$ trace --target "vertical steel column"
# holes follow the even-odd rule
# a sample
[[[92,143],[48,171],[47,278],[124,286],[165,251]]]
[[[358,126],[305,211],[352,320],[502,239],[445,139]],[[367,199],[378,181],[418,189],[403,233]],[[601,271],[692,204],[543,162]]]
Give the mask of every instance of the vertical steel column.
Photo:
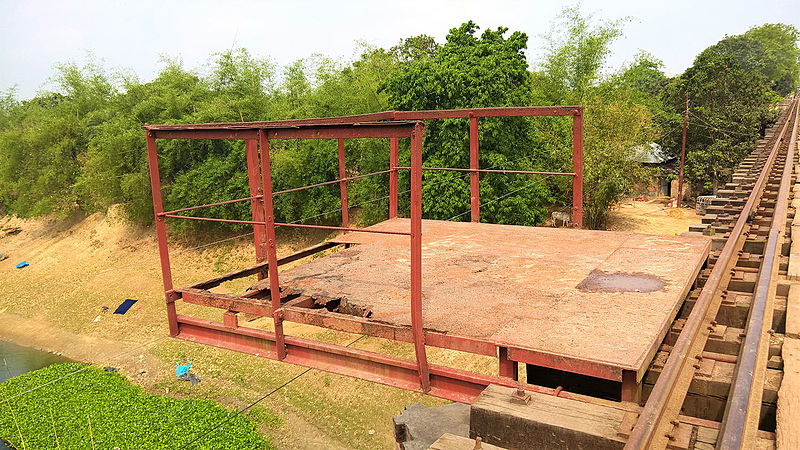
[[[622,370],[621,395],[621,401],[626,402],[630,402],[638,404],[641,402],[642,394],[642,383],[639,382],[636,371],[628,370]]]
[[[178,297],[173,290],[173,283],[172,279],[165,223],[165,218],[159,215],[163,212],[163,205],[159,170],[157,156],[157,148],[154,134],[151,130],[146,133],[146,141],[152,194],[156,228],[163,283],[164,287],[169,328],[170,336],[177,336],[178,332],[177,316],[176,312],[175,301]]]
[[[271,170],[268,139],[265,129],[259,129],[259,142],[261,161],[264,208],[266,220],[267,254],[270,284],[271,304],[273,315],[276,340],[276,355],[278,360],[284,359],[286,355],[286,349],[282,324],[283,318],[278,311],[280,307],[280,296],[274,222],[274,211],[272,195]]]
[[[430,375],[428,366],[424,339],[422,309],[422,222],[421,194],[422,176],[422,159],[421,155],[424,126],[418,122],[415,127],[411,139],[411,271],[411,320],[415,351],[422,391],[427,393],[430,389]]]
[[[470,189],[471,219],[472,222],[480,222],[480,210],[479,173],[475,170],[479,170],[479,137],[478,118],[474,116],[470,116],[470,132],[469,136],[470,142],[470,167],[473,171],[470,174]]]
[[[392,170],[389,174],[389,218],[394,218],[398,216],[398,170],[397,168],[399,164],[399,138],[390,138],[390,170]]]
[[[583,224],[583,107],[580,107],[573,116],[573,171],[575,174],[573,178],[573,211],[572,218],[574,228],[582,228]]]
[[[347,192],[347,182],[343,180],[346,176],[346,170],[344,140],[343,138],[338,138],[338,153],[340,188],[342,219],[342,227],[349,227],[348,201]]]
[[[508,347],[498,347],[499,371],[499,376],[512,379],[516,381],[518,378],[518,363],[508,358]]]
[[[253,139],[245,140],[245,146],[247,165],[250,196],[254,196],[263,195],[263,192],[259,172],[258,142]],[[260,225],[253,225],[254,238],[256,258],[257,262],[265,261],[267,257],[266,238],[265,228]],[[263,198],[261,199],[251,199],[252,221],[265,222]],[[257,275],[259,280],[263,279],[267,274],[266,270],[259,271]]]

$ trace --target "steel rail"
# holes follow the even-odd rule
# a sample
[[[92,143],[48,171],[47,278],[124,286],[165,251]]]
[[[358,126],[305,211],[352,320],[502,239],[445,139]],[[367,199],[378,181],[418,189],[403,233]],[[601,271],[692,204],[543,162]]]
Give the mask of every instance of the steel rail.
[[[751,212],[760,198],[767,179],[778,153],[782,137],[784,136],[790,121],[787,119],[733,228],[685,324],[640,415],[625,446],[625,449],[640,449],[653,447],[657,440],[663,443],[666,438],[664,431],[677,416],[688,389],[689,383],[683,383],[680,393],[676,389],[681,378],[693,375],[695,369],[692,364],[695,356],[693,349],[698,343],[697,339],[704,334],[706,340],[709,332],[701,333],[711,321],[706,316],[712,313],[715,317],[717,312],[710,309],[715,299],[717,290],[730,268],[731,260],[737,250]],[[676,396],[680,397],[680,405],[671,404]],[[792,107],[796,107],[797,101],[790,107],[788,117]],[[719,300],[715,305],[719,308]]]
[[[789,187],[792,175],[794,150],[798,128],[798,113],[800,109],[795,102],[795,114],[791,137],[788,142],[788,149],[763,260],[746,329],[746,336],[740,350],[735,378],[732,383],[725,415],[717,445],[718,449],[741,449],[748,432],[755,431],[747,426],[756,375],[760,348],[764,334],[764,324],[770,288],[774,288],[773,269],[777,269],[776,258],[779,257],[778,247],[786,225]],[[756,392],[759,407],[761,396]]]

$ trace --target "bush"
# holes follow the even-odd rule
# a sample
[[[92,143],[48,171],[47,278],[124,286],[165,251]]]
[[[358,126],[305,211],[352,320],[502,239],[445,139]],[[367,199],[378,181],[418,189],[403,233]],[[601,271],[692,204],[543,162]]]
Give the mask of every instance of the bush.
[[[144,393],[139,387],[128,382],[121,375],[72,363],[54,365],[12,378],[0,385],[0,399],[5,399],[65,376],[65,378],[0,404],[0,437],[19,449],[94,448],[146,449],[177,448],[187,444],[217,424],[229,418],[228,422],[193,444],[192,448],[215,449],[257,449],[272,448],[271,444],[258,433],[248,418],[225,409],[211,401],[189,399],[181,400]],[[89,430],[89,416],[91,421],[91,437]],[[24,446],[20,440],[20,431],[24,440]],[[70,376],[65,375],[82,370]]]

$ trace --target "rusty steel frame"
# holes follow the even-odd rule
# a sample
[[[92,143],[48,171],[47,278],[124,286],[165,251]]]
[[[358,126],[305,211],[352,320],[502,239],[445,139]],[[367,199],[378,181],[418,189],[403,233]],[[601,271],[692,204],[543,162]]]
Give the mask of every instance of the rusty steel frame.
[[[578,227],[582,225],[583,108],[579,106],[562,107],[520,107],[433,111],[391,111],[353,116],[261,122],[175,125],[145,125],[153,202],[170,336],[222,347],[426,393],[442,398],[470,403],[490,383],[516,387],[517,362],[535,362],[561,370],[569,370],[569,363],[556,355],[512,348],[500,343],[424,329],[422,313],[422,204],[422,140],[425,128],[423,120],[451,118],[470,118],[470,169],[453,169],[470,172],[472,219],[479,222],[479,173],[488,173],[564,175],[573,177],[573,223]],[[327,242],[283,258],[276,258],[275,228],[279,226],[408,235],[411,248],[411,326],[378,323],[364,318],[309,308],[310,298],[297,298],[282,305],[277,267],[339,245]],[[156,139],[244,139],[246,155],[250,197],[168,211],[163,210]],[[478,162],[478,117],[573,116],[573,172],[512,171],[480,169]],[[173,288],[165,222],[168,218],[253,224],[257,265],[181,288]],[[276,192],[272,191],[269,141],[276,139],[337,139],[339,175],[338,180]],[[409,232],[384,232],[350,227],[347,206],[347,182],[372,175],[389,173],[389,218],[398,217],[398,170],[409,170],[411,175],[411,228]],[[342,205],[342,227],[275,222],[273,197],[278,194],[339,183]],[[335,345],[305,340],[285,335],[282,324],[286,320],[414,344],[415,360],[411,361]],[[389,170],[347,177],[345,169],[344,138],[389,138]],[[497,357],[499,377],[484,376],[427,364],[426,345]],[[250,200],[253,220],[236,220],[186,216],[177,213]],[[239,296],[214,293],[207,290],[229,280],[254,274],[269,279],[269,300],[263,299],[266,291],[250,291]],[[178,315],[174,303],[178,300],[225,310],[222,323]],[[235,315],[240,312],[273,317],[274,333],[240,327]],[[411,142],[411,165],[399,167],[399,138],[409,138]],[[587,367],[595,376],[621,381],[621,375],[607,368]],[[552,394],[551,389],[528,385],[529,389]]]
[[[730,279],[730,269],[736,262],[734,255],[742,246],[745,237],[743,232],[750,215],[762,193],[790,121],[787,120],[780,132],[745,204],[702,290],[677,339],[657,381],[653,388],[625,445],[625,449],[667,448],[669,431],[673,426],[672,422],[677,418],[695,371],[694,361],[696,356],[701,355],[709,335],[708,328],[716,317],[721,301],[721,295],[717,293],[718,287]],[[799,108],[796,100],[790,109]],[[767,264],[767,254],[762,264]],[[787,160],[786,164],[790,166],[792,162]]]

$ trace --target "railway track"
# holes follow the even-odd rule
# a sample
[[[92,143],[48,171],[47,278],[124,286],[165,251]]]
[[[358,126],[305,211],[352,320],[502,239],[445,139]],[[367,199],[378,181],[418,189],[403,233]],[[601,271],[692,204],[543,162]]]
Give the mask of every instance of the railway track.
[[[707,267],[702,271],[644,379],[641,393],[644,404],[627,437],[626,448],[775,448],[778,393],[783,379],[782,345],[786,331],[788,297],[796,291],[789,279],[791,243],[791,224],[796,212],[792,200],[797,160],[798,100],[783,103],[784,110],[779,120],[757,144],[756,148],[738,167],[732,178],[713,200],[700,224],[689,230],[713,237],[712,250]]]

